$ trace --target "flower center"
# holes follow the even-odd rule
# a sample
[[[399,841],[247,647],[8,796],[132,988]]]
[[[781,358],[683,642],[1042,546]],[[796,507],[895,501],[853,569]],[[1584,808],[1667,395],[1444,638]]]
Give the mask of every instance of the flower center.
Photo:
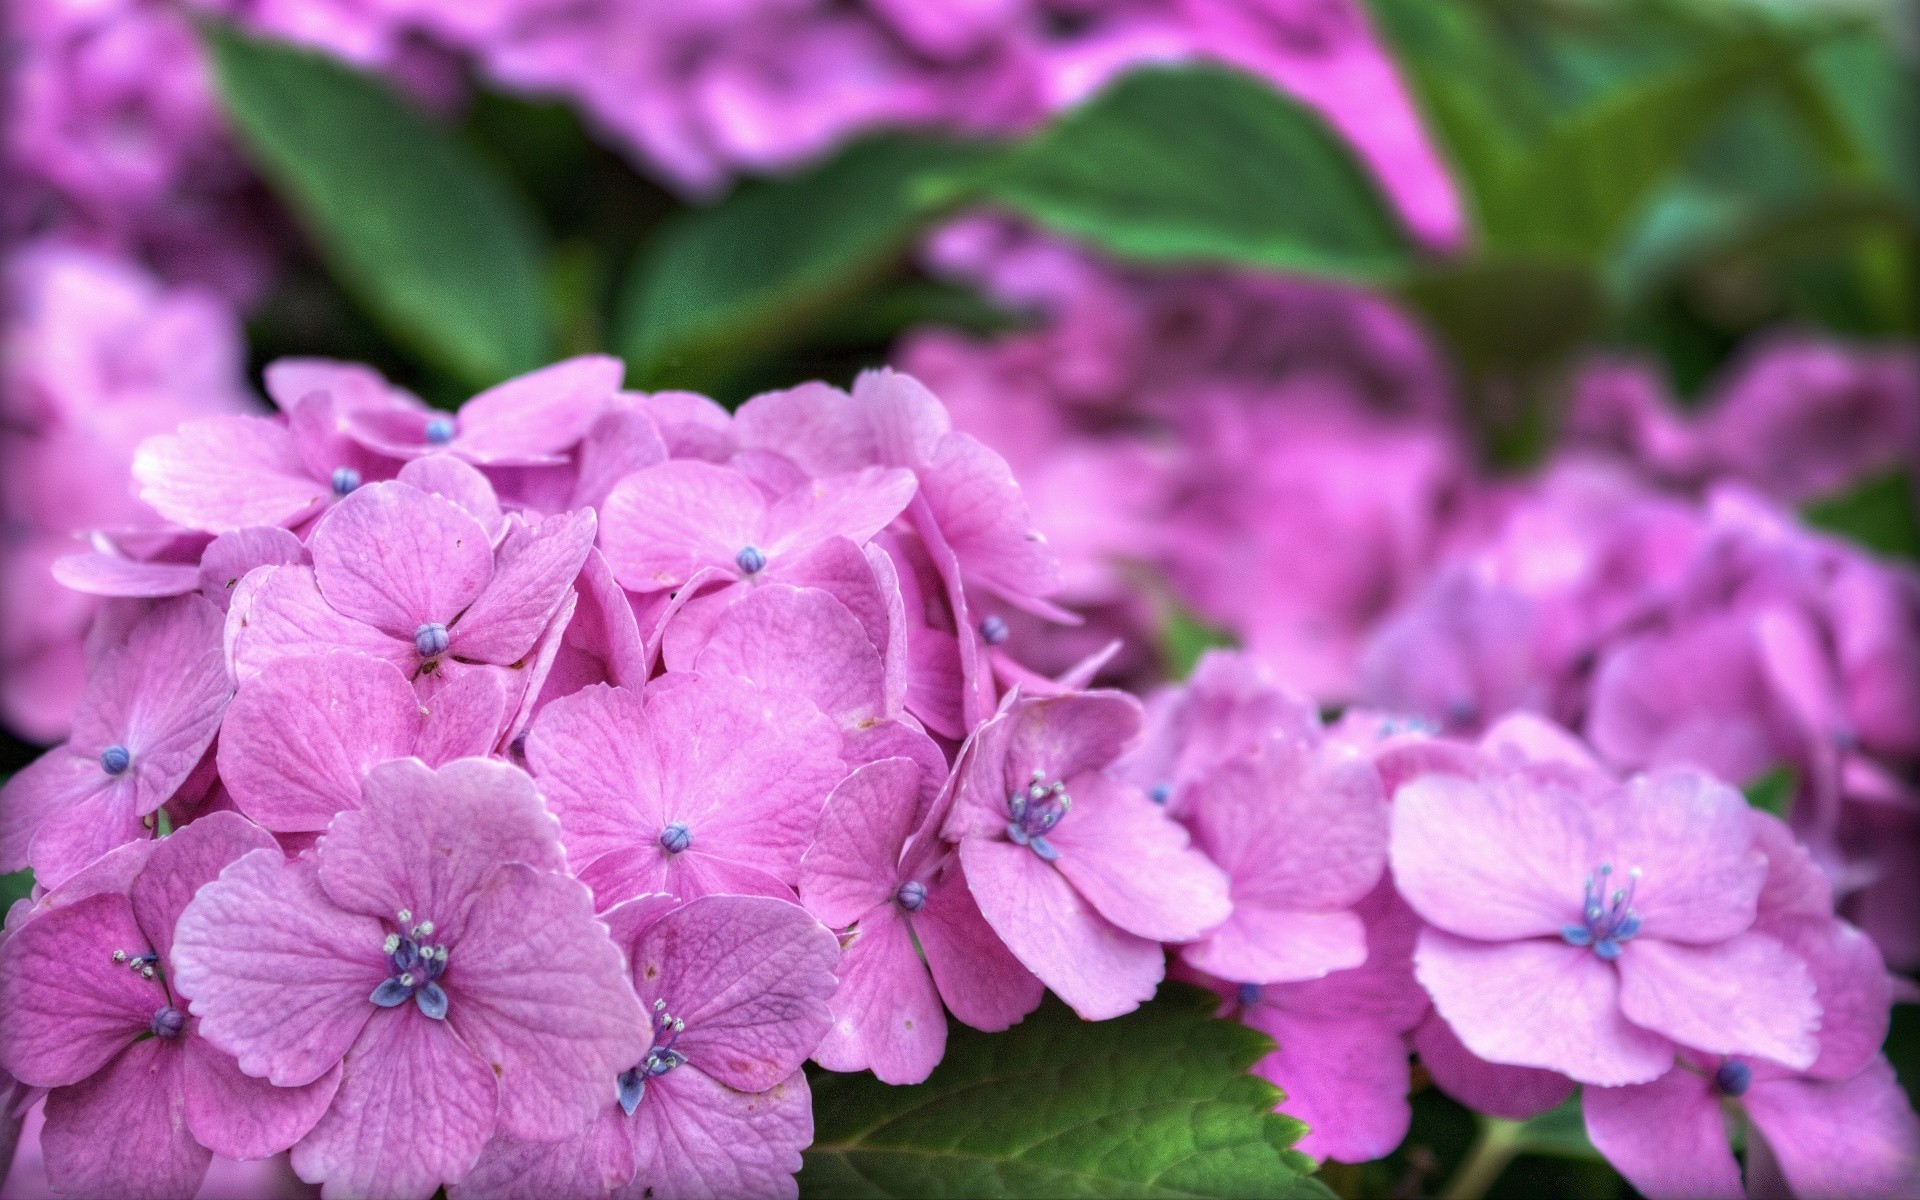
[[[1611,864],[1604,864],[1586,880],[1581,923],[1568,925],[1562,929],[1562,937],[1568,944],[1578,947],[1590,947],[1602,959],[1612,961],[1619,956],[1623,944],[1639,932],[1642,923],[1631,905],[1641,873],[1638,867],[1629,870],[1627,887],[1608,892],[1613,870]]]
[[[677,854],[687,850],[691,843],[691,834],[684,822],[674,821],[665,826],[661,831],[658,838],[659,843],[663,849],[672,854]]]
[[[1260,985],[1251,983],[1242,983],[1238,985],[1237,994],[1238,1001],[1242,1007],[1248,1007],[1258,1002],[1261,998],[1262,993]]]
[[[1016,844],[1028,847],[1044,860],[1051,862],[1059,857],[1059,851],[1043,836],[1061,821],[1070,809],[1072,802],[1063,782],[1056,780],[1049,783],[1043,770],[1035,768],[1029,785],[1010,794],[1008,800],[1009,821],[1006,827],[1007,837]]]
[[[453,421],[445,417],[436,417],[427,422],[424,431],[426,441],[434,445],[445,445],[453,439],[455,431]]]
[[[979,623],[979,633],[983,641],[990,645],[998,646],[1007,640],[1010,631],[1004,620],[996,615],[989,615]]]
[[[438,622],[423,623],[416,631],[413,639],[417,652],[424,658],[433,658],[445,652],[450,644],[450,635],[446,625]]]
[[[666,1010],[664,999],[657,999],[653,1006],[652,1020],[654,1043],[644,1061],[617,1077],[617,1096],[623,1111],[630,1117],[643,1099],[647,1079],[662,1075],[686,1063],[686,1056],[672,1047],[679,1033],[685,1030],[685,1021],[673,1017]]]
[[[752,545],[747,545],[740,549],[735,556],[736,565],[745,575],[754,575],[764,569],[767,564],[765,554],[758,548]]]
[[[115,744],[108,747],[100,753],[100,763],[103,770],[110,776],[117,776],[125,772],[131,764],[131,753],[124,745]]]
[[[178,1038],[184,1029],[187,1019],[184,1013],[170,1006],[165,1006],[155,1012],[150,1024],[150,1030],[157,1037],[170,1040]]]
[[[908,912],[916,912],[924,906],[927,898],[927,887],[919,881],[909,881],[900,885],[896,893],[895,899],[902,909]]]
[[[1713,1078],[1715,1086],[1725,1095],[1737,1098],[1745,1094],[1752,1084],[1752,1070],[1747,1064],[1731,1059],[1722,1062],[1715,1072]]]
[[[359,472],[353,468],[341,466],[335,469],[331,474],[330,485],[332,492],[337,496],[344,497],[361,486],[362,478]]]
[[[427,942],[434,930],[434,923],[428,919],[413,925],[411,910],[403,909],[396,915],[402,932],[390,933],[381,946],[393,973],[376,987],[370,998],[372,1004],[388,1008],[395,1007],[412,998],[421,1012],[433,1020],[445,1020],[449,998],[437,982],[447,968],[448,952],[446,945],[434,945]]]
[[[129,970],[147,980],[155,980],[158,970],[158,955],[150,951],[136,955],[129,955],[126,951],[117,949],[112,952],[111,958],[114,963],[125,965]]]

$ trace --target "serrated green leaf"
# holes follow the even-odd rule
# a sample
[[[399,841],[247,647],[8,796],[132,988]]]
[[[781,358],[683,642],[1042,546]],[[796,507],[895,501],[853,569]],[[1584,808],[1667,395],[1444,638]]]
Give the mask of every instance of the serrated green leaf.
[[[955,180],[953,191],[971,189],[1042,224],[1124,258],[1160,261],[1221,261],[1340,277],[1375,279],[1396,276],[1411,260],[1408,239],[1371,177],[1317,114],[1251,76],[1219,66],[1143,68],[1126,76],[1001,159],[979,178]]]
[[[1782,765],[1771,769],[1745,785],[1742,791],[1751,806],[1783,819],[1787,818],[1799,786],[1799,775],[1791,765]]]
[[[989,152],[981,146],[883,135],[857,143],[823,166],[792,178],[745,183],[719,205],[682,214],[664,223],[645,247],[626,278],[615,339],[639,386],[708,389],[738,370],[746,358],[785,348],[896,261],[919,230],[945,207],[946,201],[927,196],[920,184],[934,172],[962,169]]]
[[[1802,513],[1810,525],[1848,538],[1865,547],[1883,555],[1920,559],[1920,516],[1916,512],[1916,494],[1907,472],[1898,469],[1864,481],[1845,493],[1809,504]]]
[[[813,1076],[815,1139],[798,1180],[802,1197],[1327,1197],[1325,1186],[1304,1174],[1311,1163],[1290,1149],[1303,1127],[1272,1111],[1280,1092],[1246,1070],[1272,1047],[1268,1038],[1237,1023],[1213,1019],[1214,997],[1196,989],[1168,983],[1156,1000],[1130,1015],[1100,1023],[1083,1022],[1050,996],[1036,1012],[1005,1033],[986,1034],[953,1024],[944,1060],[926,1083],[892,1088],[866,1074]]]
[[[477,156],[401,101],[387,86],[326,56],[210,25],[206,33],[219,94],[250,158],[297,217],[337,278],[396,339],[424,360],[477,388],[541,365],[548,357],[548,331],[542,303],[541,238],[534,220],[518,197]]]

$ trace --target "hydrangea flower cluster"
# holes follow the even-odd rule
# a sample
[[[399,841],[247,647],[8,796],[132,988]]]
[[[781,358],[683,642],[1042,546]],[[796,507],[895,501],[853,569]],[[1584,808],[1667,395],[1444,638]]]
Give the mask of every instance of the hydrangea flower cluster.
[[[1333,725],[1250,657],[1212,652],[1187,683],[1148,698],[1088,686],[1111,649],[1049,677],[1008,653],[1007,621],[1064,621],[1061,567],[1004,459],[963,431],[915,378],[886,371],[754,397],[733,414],[697,396],[622,392],[617,361],[587,356],[511,380],[442,413],[357,365],[283,360],[266,377],[280,413],[200,416],[142,442],[133,461],[143,500],[177,531],[163,553],[109,541],[60,561],[63,581],[118,606],[69,737],[0,792],[0,871],[32,865],[39,886],[8,915],[0,950],[0,1060],[16,1116],[43,1094],[45,1175],[61,1195],[191,1196],[216,1162],[290,1153],[293,1171],[331,1196],[788,1196],[813,1127],[803,1062],[917,1083],[942,1060],[949,1017],[990,1032],[1022,1020],[1048,988],[1089,1021],[1130,1012],[1171,972],[1206,985],[1278,1047],[1259,1065],[1310,1127],[1307,1152],[1355,1162],[1387,1153],[1406,1132],[1412,1053],[1445,1091],[1489,1113],[1529,1116],[1584,1088],[1593,1141],[1650,1195],[1730,1178],[1720,1103],[1738,1100],[1777,1172],[1804,1195],[1913,1179],[1920,1131],[1879,1051],[1892,995],[1879,949],[1841,918],[1814,849],[1706,771],[1665,767],[1622,779],[1560,727],[1520,714],[1470,742],[1360,708]]]

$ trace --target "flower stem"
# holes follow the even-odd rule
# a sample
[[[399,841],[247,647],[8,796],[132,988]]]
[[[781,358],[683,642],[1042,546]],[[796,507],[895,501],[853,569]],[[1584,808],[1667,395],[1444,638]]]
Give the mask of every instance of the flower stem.
[[[1479,1132],[1466,1159],[1449,1181],[1442,1200],[1481,1200],[1521,1148],[1522,1128],[1519,1123],[1482,1117]]]

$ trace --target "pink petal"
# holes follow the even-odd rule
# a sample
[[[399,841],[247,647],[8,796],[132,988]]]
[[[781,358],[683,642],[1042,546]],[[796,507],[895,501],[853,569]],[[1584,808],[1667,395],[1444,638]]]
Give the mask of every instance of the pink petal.
[[[1766,874],[1766,856],[1754,847],[1752,810],[1739,792],[1697,771],[1671,769],[1634,779],[1610,813],[1616,824],[1612,844],[1615,870],[1638,868],[1642,873],[1633,903],[1645,936],[1702,945],[1744,932],[1752,923]]]
[[[195,589],[199,582],[199,568],[193,564],[138,561],[98,550],[65,555],[53,563],[53,577],[64,586],[90,595],[143,598],[176,596]]]
[[[488,670],[463,671],[434,693],[426,709],[413,754],[431,766],[441,766],[459,757],[485,757],[491,750],[506,718],[507,693],[498,673]]]
[[[1647,1082],[1664,1073],[1673,1063],[1673,1047],[1665,1038],[1629,1022],[1620,1012],[1620,984],[1614,969],[1591,951],[1547,940],[1479,943],[1430,928],[1421,931],[1415,955],[1416,976],[1432,997],[1437,1011],[1472,1053],[1491,1062],[1556,1070],[1583,1082],[1608,1086]]]
[[[227,1158],[256,1159],[283,1152],[308,1133],[332,1103],[342,1072],[338,1066],[306,1086],[284,1088],[241,1073],[235,1060],[209,1045],[203,1038],[191,1034],[182,1041],[186,1125],[197,1142]]]
[[[346,1058],[344,1074],[334,1102],[315,1128],[293,1149],[292,1164],[302,1179],[326,1184],[325,1195],[390,1197],[394,1200],[428,1200],[441,1185],[459,1180],[471,1169],[495,1127],[498,1086],[490,1068],[445,1023],[429,1020],[410,1006],[374,1010],[362,996],[361,1003],[373,1013]],[[396,1136],[396,1117],[406,1122],[406,1136]]]
[[[458,447],[463,454],[477,462],[509,461],[531,455],[544,455],[563,450],[577,443],[618,390],[626,367],[620,360],[604,355],[588,355],[568,359],[503,382],[472,398],[460,408]]]
[[[797,905],[762,897],[710,896],[693,901],[660,919],[643,933],[631,952],[634,985],[644,1006],[664,999],[668,1014],[686,1023],[674,1044],[694,1067],[746,1092],[765,1090],[799,1068],[832,1023],[827,1001],[834,991],[839,948],[835,937]]]
[[[398,481],[420,491],[441,497],[462,509],[485,529],[490,540],[496,543],[505,529],[505,520],[498,497],[488,478],[472,465],[450,454],[435,454],[411,460],[397,474]]]
[[[954,1016],[975,1029],[996,1033],[1016,1023],[1038,1006],[1045,992],[1042,982],[1018,960],[986,921],[970,890],[960,861],[956,857],[929,886],[926,903],[910,920],[940,995]]]
[[[130,780],[113,787],[88,794],[50,814],[32,839],[28,860],[38,884],[56,888],[103,855],[124,844],[147,837],[150,832],[138,808],[135,781]]]
[[[1018,702],[1009,714],[1010,736],[1004,760],[1005,787],[999,800],[1004,804],[1004,790],[1027,782],[1036,768],[1049,778],[1068,781],[1070,789],[1075,776],[1109,765],[1141,730],[1145,716],[1137,699],[1119,691],[1094,691]]]
[[[252,850],[277,850],[277,845],[269,832],[235,812],[212,812],[159,840],[133,885],[129,894],[135,918],[150,948],[164,962],[170,961],[174,930],[181,914],[200,888],[217,878],[225,867]]]
[[[568,508],[600,507],[620,480],[633,472],[657,465],[668,458],[667,448],[655,423],[646,413],[637,409],[612,409],[600,416],[586,434],[576,455],[578,475]]]
[[[645,1017],[627,981],[624,961],[602,926],[593,919],[592,897],[585,887],[567,876],[539,872],[516,863],[497,870],[478,898],[454,947],[445,986],[449,996],[448,1021],[501,1082],[501,1128],[512,1136],[542,1140],[566,1136],[591,1119],[607,1100],[609,1081],[645,1056],[650,1043]]]
[[[1783,1175],[1797,1197],[1908,1195],[1920,1180],[1920,1122],[1890,1065],[1881,1057],[1850,1079],[1833,1082],[1793,1079],[1756,1081],[1742,1101],[1776,1159]]]
[[[1438,1014],[1430,1014],[1413,1033],[1413,1046],[1438,1087],[1449,1096],[1477,1112],[1507,1120],[1524,1121],[1556,1108],[1571,1095],[1575,1086],[1571,1079],[1550,1071],[1491,1063],[1472,1055]]]
[[[911,471],[872,467],[855,472],[811,481],[776,501],[766,512],[767,557],[798,555],[833,537],[843,537],[861,545],[894,520],[914,496],[916,485]]]
[[[199,568],[199,587],[202,595],[224,612],[228,610],[233,591],[244,577],[256,567],[306,562],[305,548],[296,536],[281,527],[251,527],[224,534],[214,539],[201,556]]]
[[[869,727],[886,716],[886,675],[880,655],[859,622],[837,599],[822,590],[769,585],[758,588],[724,611],[693,666],[697,671],[729,674],[804,695],[821,711],[844,727]]]
[[[309,474],[285,425],[269,418],[239,415],[223,415],[186,422],[177,432],[148,439],[135,453],[132,470],[143,500],[170,521],[189,528],[224,533],[253,526],[294,526],[321,510],[331,496],[328,485]]]
[[[1390,852],[1393,875],[1406,900],[1427,920],[1460,935],[1496,940],[1558,934],[1581,919],[1582,882],[1597,868],[1588,806],[1582,797],[1557,783],[1518,775],[1474,781],[1449,775],[1425,775],[1401,786],[1392,802]]]
[[[649,1187],[659,1196],[688,1200],[725,1200],[746,1196],[791,1200],[798,1194],[793,1176],[802,1166],[800,1151],[814,1139],[810,1097],[804,1074],[797,1072],[763,1092],[743,1094],[687,1065],[650,1080],[644,1100],[631,1119],[640,1168],[634,1185],[615,1194],[618,1200],[640,1200]]]
[[[904,702],[906,708],[932,731],[951,740],[964,739],[968,730],[962,710],[963,678],[957,640],[950,633],[914,625],[907,632],[906,691]]]
[[[225,715],[218,751],[221,777],[239,810],[277,832],[323,831],[336,813],[358,806],[365,774],[378,763],[412,753],[422,722],[421,707],[407,678],[390,663],[350,652],[273,661],[242,687]]]
[[[1102,1020],[1129,1012],[1153,995],[1166,969],[1159,943],[1124,931],[1099,914],[1061,874],[1028,849],[1006,842],[970,837],[961,843],[960,853],[972,891],[988,924],[1017,958],[1085,1020]]]
[[[1225,980],[1263,984],[1316,979],[1333,972],[1360,966],[1367,959],[1366,934],[1361,918],[1349,911],[1305,912],[1267,907],[1235,899],[1228,919],[1201,939],[1181,947],[1181,958],[1194,967]]]
[[[566,864],[557,822],[548,813],[531,779],[517,767],[491,759],[460,759],[434,770],[415,759],[396,759],[376,767],[367,775],[361,805],[337,815],[319,845],[319,878],[331,899],[344,909],[387,921],[403,909],[436,925],[436,937],[453,945],[461,939],[467,911],[488,879],[503,863],[517,862],[539,869],[561,871]]]
[[[268,567],[247,576],[236,593],[228,615],[227,638],[235,676],[244,683],[271,663],[285,658],[315,656],[343,650],[382,659],[409,673],[417,667],[417,655],[410,634],[403,638],[389,635],[368,624],[339,614],[320,594],[313,569],[302,566]]]
[[[636,1168],[628,1117],[609,1101],[588,1127],[577,1135],[550,1142],[529,1142],[496,1133],[470,1174],[448,1188],[449,1200],[600,1200],[633,1180]]]
[[[779,452],[793,459],[810,476],[840,474],[873,464],[878,453],[866,416],[846,392],[814,380],[789,389],[755,395],[739,406],[733,417],[733,430],[743,446]]]
[[[1231,912],[1226,876],[1190,843],[1187,831],[1136,789],[1118,783],[1101,774],[1088,773],[1072,780],[1073,810],[1047,837],[1060,852],[1055,866],[1104,917],[1126,931],[1156,941],[1189,941],[1219,925]]]
[[[127,1047],[104,1071],[75,1085],[57,1089],[49,1095],[41,1142],[50,1182],[60,1194],[148,1200],[172,1200],[198,1192],[212,1154],[193,1139],[185,1125],[181,1047],[162,1039],[152,1038]]]
[[[628,589],[644,592],[675,588],[703,567],[715,567],[731,575],[737,573],[735,557],[742,548],[765,539],[766,503],[755,485],[737,472],[698,461],[672,460],[628,476],[612,490],[602,511],[601,545],[617,580]]]
[[[1005,459],[968,434],[956,433],[942,438],[931,461],[920,473],[920,486],[946,540],[968,575],[1017,606],[1025,599],[1050,596],[1061,588],[1061,567],[1057,554],[1032,524],[1027,505]]]
[[[123,777],[118,781],[104,772],[96,754],[79,753],[66,745],[50,750],[11,777],[0,791],[0,872],[11,873],[27,867],[33,839],[47,821],[113,786],[131,791],[132,781]]]
[[[381,947],[386,928],[376,920],[339,911],[320,888],[313,860],[284,861],[277,850],[246,854],[200,891],[183,913],[176,928],[172,960],[174,982],[193,999],[189,1010],[200,1019],[199,1033],[220,1050],[237,1056],[242,1072],[289,1088],[308,1084],[330,1072],[359,1036],[373,1009],[367,998],[389,972]]]
[[[798,887],[802,904],[835,930],[853,924],[875,907],[890,902],[899,883],[900,853],[913,826],[920,794],[921,768],[905,758],[890,758],[859,768],[842,781],[827,798],[811,846],[801,860]]]
[[[944,1055],[947,1025],[939,996],[898,908],[890,903],[867,914],[844,951],[839,964],[839,985],[831,997],[832,1023],[813,1055],[816,1062],[831,1071],[871,1070],[883,1082],[899,1085],[923,1082]]]
[[[483,526],[455,504],[398,482],[364,485],[333,508],[308,540],[319,590],[333,608],[346,617],[369,624],[394,637],[411,640],[421,624],[449,624],[483,593],[493,573],[492,545]]]
[[[1375,1022],[1308,1017],[1256,1004],[1242,1016],[1247,1024],[1273,1037],[1277,1048],[1255,1065],[1254,1071],[1287,1093],[1278,1110],[1306,1122],[1310,1131],[1296,1145],[1305,1154],[1357,1164],[1389,1155],[1405,1136],[1412,1117],[1407,1098],[1410,1083],[1409,1052],[1403,1033]]]
[[[97,893],[30,918],[0,946],[0,1001],[7,1015],[4,1032],[0,1032],[0,1066],[14,1077],[40,1088],[75,1084],[102,1069],[117,1054],[149,1029],[154,1014],[169,1004],[161,983],[145,978],[111,956],[118,949],[131,959],[149,951],[127,898],[115,893]]]
[[[792,887],[778,877],[756,867],[692,850],[677,854],[665,853],[654,840],[636,848],[614,852],[598,859],[578,874],[594,893],[597,906],[603,909],[649,893],[664,892],[683,900],[720,895],[763,896],[791,903],[796,899]]]
[[[1737,1197],[1743,1194],[1739,1167],[1728,1144],[1726,1125],[1710,1079],[1690,1070],[1674,1069],[1655,1081],[1635,1086],[1585,1088],[1581,1099],[1587,1132],[1596,1149],[1641,1192],[1654,1199]]]
[[[569,858],[576,870],[586,867],[602,856],[628,848],[651,831],[655,839],[666,822],[659,785],[645,732],[650,726],[640,692],[596,685],[549,704],[534,723],[525,745],[527,761],[545,799],[560,821]]]
[[[1770,1059],[1800,1070],[1810,1066],[1817,1057],[1820,1010],[1806,965],[1773,938],[1760,934],[1743,934],[1713,946],[1686,946],[1643,936],[1626,943],[1618,960],[1620,1010],[1633,1022],[1696,1049],[1723,1054],[1745,1054]]]
[[[1830,1080],[1851,1077],[1875,1058],[1887,1036],[1894,991],[1880,951],[1864,933],[1833,916],[1769,922],[1758,931],[1780,939],[1787,951],[1805,964],[1813,982],[1820,1011],[1818,1059],[1806,1070],[1811,1075]]]
[[[532,534],[512,525],[500,548],[491,583],[454,626],[451,651],[464,659],[507,665],[526,655],[573,583],[593,542],[597,522],[591,509],[546,518]]]

